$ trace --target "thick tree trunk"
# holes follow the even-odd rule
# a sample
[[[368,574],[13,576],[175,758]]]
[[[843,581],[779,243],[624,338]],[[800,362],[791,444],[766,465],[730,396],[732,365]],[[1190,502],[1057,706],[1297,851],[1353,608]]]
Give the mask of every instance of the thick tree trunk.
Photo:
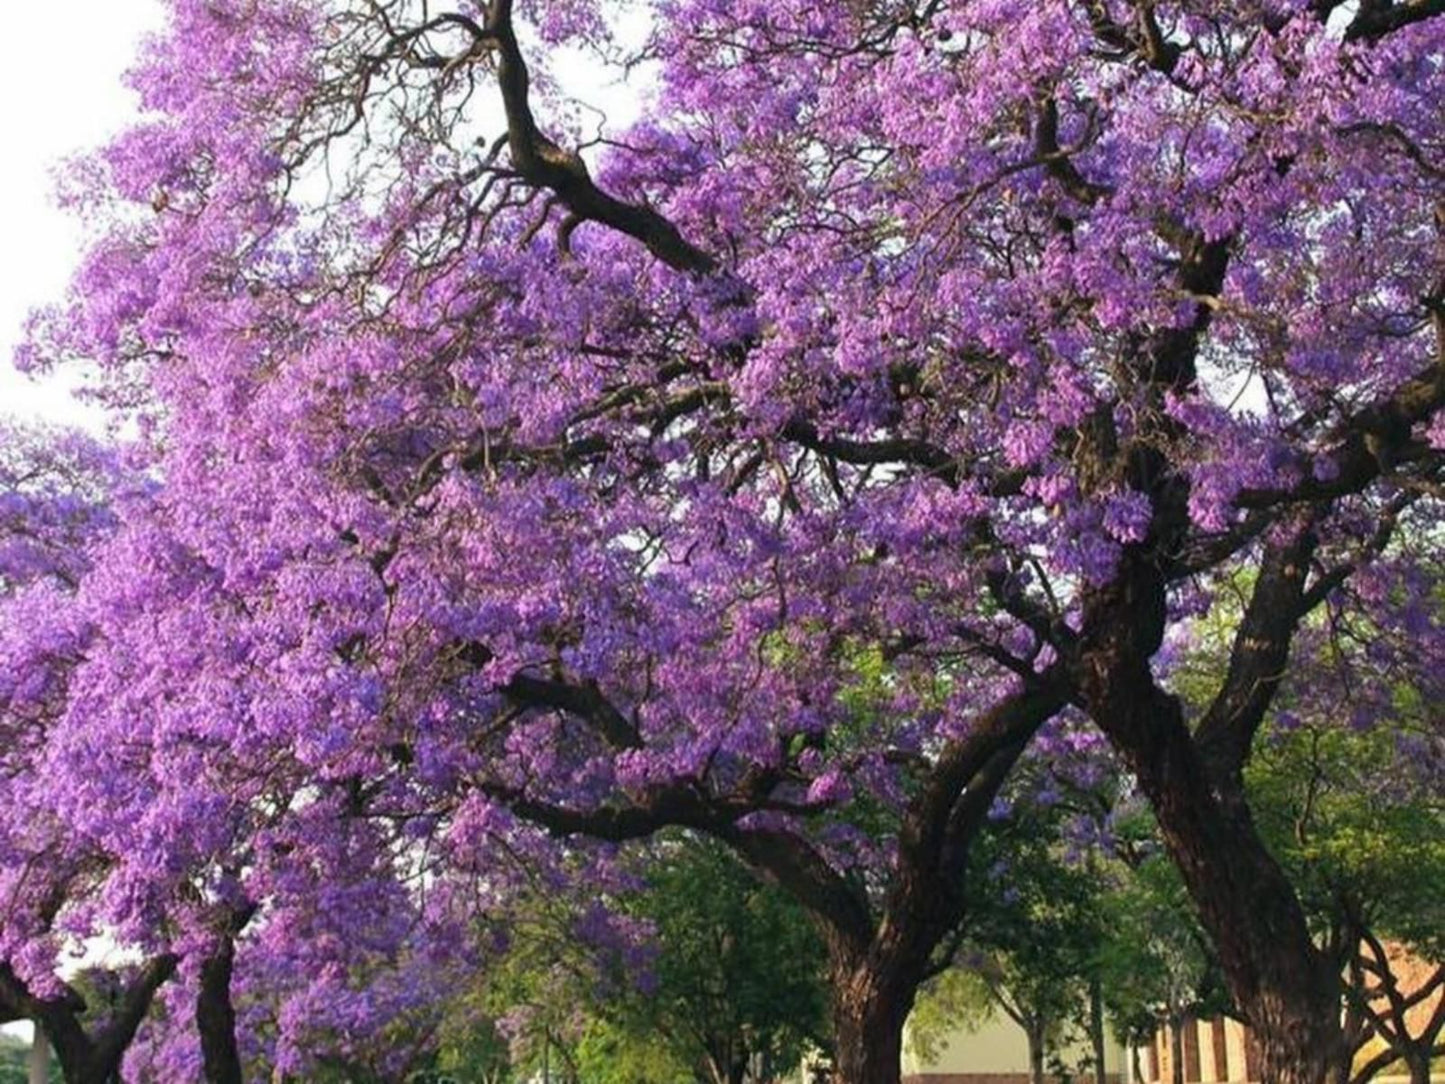
[[[1177,699],[1157,688],[1147,664],[1118,665],[1117,659],[1102,682],[1097,668],[1085,684],[1090,713],[1127,761],[1154,809],[1166,844],[1216,949],[1232,997],[1244,1012],[1260,1045],[1264,1084],[1325,1084],[1333,1078],[1346,1046],[1341,1020],[1338,972],[1332,960],[1314,945],[1292,885],[1261,841],[1235,781],[1212,777],[1192,740]]]
[[[1133,763],[1159,819],[1169,851],[1178,866],[1213,943],[1232,996],[1244,1012],[1259,1043],[1264,1084],[1323,1084],[1331,1080],[1347,1049],[1340,1016],[1339,978],[1329,959],[1314,946],[1292,886],[1259,839],[1243,801],[1221,801],[1219,793],[1207,785],[1192,751],[1164,736],[1157,747]]]
[[[54,1012],[45,1021],[46,1037],[60,1067],[63,1080],[68,1084],[109,1084],[119,1060],[114,1064],[97,1056],[95,1047],[73,1016]]]
[[[1181,784],[1176,777],[1192,775],[1188,761],[1165,767],[1177,779],[1168,786],[1146,785],[1170,850],[1209,933],[1232,996],[1243,1011],[1259,1044],[1264,1084],[1327,1084],[1348,1052],[1342,1024],[1339,976],[1332,960],[1314,946],[1292,885],[1259,839],[1246,806],[1238,795],[1212,793],[1199,775]]]
[[[201,1043],[205,1076],[207,1084],[244,1084],[242,1068],[236,1038],[236,1020],[230,992],[234,961],[234,943],[226,937],[218,947],[217,952],[203,963],[196,1012],[196,1021]]]
[[[58,1063],[66,1084],[112,1084],[118,1080],[122,1060],[150,1006],[156,991],[173,973],[178,962],[177,957],[167,954],[148,962],[124,990],[100,1029],[93,1035],[82,1026],[81,1017],[86,1007],[84,1002],[72,989],[55,998],[35,998],[4,962],[0,962],[0,999],[33,1019]]]
[[[1184,1021],[1176,1016],[1171,1016],[1168,1022],[1171,1056],[1171,1078],[1172,1084],[1185,1084],[1185,1073],[1183,1031]]]
[[[1430,1059],[1427,1054],[1424,1058],[1413,1058],[1409,1060],[1410,1080],[1411,1084],[1431,1084],[1431,1068]]]
[[[913,1001],[915,986],[879,981],[881,977],[866,971],[852,973],[844,982],[834,982],[832,1013],[835,1050],[833,1084],[900,1084],[903,1027]]]

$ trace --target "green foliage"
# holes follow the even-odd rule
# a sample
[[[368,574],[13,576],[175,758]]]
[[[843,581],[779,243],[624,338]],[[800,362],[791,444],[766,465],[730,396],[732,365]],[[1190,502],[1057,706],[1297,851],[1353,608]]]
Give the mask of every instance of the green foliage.
[[[1125,1042],[1139,1042],[1150,1038],[1163,1019],[1182,1020],[1186,1014],[1208,1016],[1229,1010],[1230,1003],[1221,983],[1213,952],[1174,864],[1157,850],[1121,871],[1113,888],[1099,902],[1106,919],[1096,958],[1101,989],[1116,1035]]]
[[[1403,944],[1424,958],[1445,959],[1445,801],[1425,781],[1412,781],[1411,765],[1403,760],[1396,746],[1397,734],[1382,726],[1360,732],[1337,724],[1306,724],[1291,729],[1275,728],[1262,741],[1247,772],[1247,784],[1260,829],[1295,884],[1303,902],[1324,938],[1346,919]]]
[[[756,1055],[776,1066],[797,1064],[807,1043],[822,1036],[826,1011],[823,944],[798,905],[781,891],[761,883],[719,844],[691,836],[662,840],[647,867],[647,890],[629,904],[634,914],[655,927],[658,951],[652,966],[655,989],[613,1001],[608,1010],[615,1027],[653,1045],[660,1041],[676,1061],[716,1073]]]
[[[694,1079],[694,1068],[680,1057],[674,1046],[658,1033],[647,1033],[601,1018],[591,1021],[577,1048],[576,1057],[579,1074],[588,1084],[686,1084]]]
[[[472,994],[446,1018],[440,1038],[437,1065],[437,1079],[457,1084],[505,1084],[513,1079],[509,1046],[493,1020],[484,1010],[485,995]]]
[[[28,1084],[28,1060],[30,1044],[13,1036],[0,1034],[0,1084]],[[52,1057],[49,1078],[55,1084],[60,1084],[61,1078],[58,1066]]]
[[[945,1036],[958,1027],[975,1028],[1001,1011],[1043,1049],[1057,1048],[1071,1029],[1084,1027],[1089,1005],[1089,982],[1096,972],[1096,950],[1103,935],[1103,917],[1097,905],[1105,883],[1097,863],[1066,855],[1061,831],[1067,808],[1018,802],[1007,819],[976,843],[969,877],[981,887],[958,965],[925,987],[910,1025],[909,1046],[922,1057],[933,1057]]]
[[[806,1045],[822,1038],[826,1011],[823,945],[801,909],[783,892],[762,884],[720,844],[685,834],[662,837],[639,856],[640,891],[605,902],[652,933],[652,953],[643,968],[625,973],[578,942],[574,932],[575,902],[541,892],[517,913],[509,948],[474,991],[454,1004],[442,1028],[437,1069],[459,1084],[500,1084],[537,1077],[545,1056],[554,1081],[583,1080],[590,1084],[674,1084],[727,1077],[730,1069],[756,1058],[780,1070],[798,1064]],[[496,1022],[511,1017],[507,1037]]]
[[[922,989],[909,1020],[907,1040],[909,1050],[923,1062],[932,1062],[938,1059],[947,1045],[947,1038],[961,1030],[972,1033],[995,1016],[998,1009],[991,989],[979,973],[964,967],[953,967],[940,974]]]

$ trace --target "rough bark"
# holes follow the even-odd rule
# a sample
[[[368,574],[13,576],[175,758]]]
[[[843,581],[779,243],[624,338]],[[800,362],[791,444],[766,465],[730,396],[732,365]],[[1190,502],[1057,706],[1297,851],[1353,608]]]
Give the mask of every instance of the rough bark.
[[[899,1084],[901,1071],[902,1031],[916,988],[896,981],[888,984],[882,976],[865,972],[847,976],[836,976],[833,984],[834,1072],[832,1079],[836,1084]]]
[[[1339,1017],[1339,985],[1330,960],[1314,946],[1292,886],[1261,842],[1242,800],[1221,801],[1219,791],[1207,778],[1188,736],[1177,701],[1156,689],[1144,671],[1132,682],[1120,682],[1110,699],[1111,711],[1096,714],[1127,758],[1156,813],[1167,844],[1214,943],[1233,998],[1244,1011],[1259,1041],[1266,1084],[1322,1084],[1342,1058],[1345,1044]]]
[[[1306,518],[1287,539],[1267,546],[1253,594],[1232,649],[1226,679],[1195,734],[1190,732],[1180,700],[1157,685],[1150,663],[1162,640],[1166,622],[1167,558],[1188,528],[1185,487],[1168,481],[1162,462],[1144,456],[1133,468],[1138,484],[1157,495],[1150,542],[1126,555],[1115,583],[1093,593],[1086,603],[1085,631],[1076,669],[1081,701],[1127,764],[1153,808],[1167,848],[1211,938],[1233,1000],[1245,1014],[1260,1044],[1265,1084],[1325,1084],[1344,1055],[1337,962],[1315,946],[1293,886],[1260,839],[1243,794],[1242,769],[1286,662],[1293,634],[1310,603],[1304,577],[1315,542]]]

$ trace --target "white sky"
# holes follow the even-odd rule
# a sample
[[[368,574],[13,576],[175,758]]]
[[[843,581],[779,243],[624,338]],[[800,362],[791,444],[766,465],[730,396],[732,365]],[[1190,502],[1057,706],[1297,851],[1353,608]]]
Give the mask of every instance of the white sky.
[[[0,171],[0,413],[57,423],[101,427],[99,412],[70,398],[66,376],[35,380],[15,372],[11,359],[27,315],[34,307],[61,298],[79,257],[85,226],[54,207],[54,169],[70,154],[99,145],[136,115],[136,98],[120,81],[143,37],[163,24],[162,0],[71,0],[62,44],[56,39],[54,6],[44,3],[5,3],[8,50],[0,74],[0,147],[6,148],[6,164]],[[637,112],[635,89],[626,90],[586,69],[586,63],[570,71],[588,101],[607,107],[613,131]]]
[[[55,6],[42,3],[6,4],[7,51],[0,73],[0,143],[7,151],[0,174],[0,412],[65,424],[97,424],[96,414],[74,403],[58,381],[35,382],[13,371],[11,356],[30,308],[61,297],[78,257],[85,228],[59,211],[52,201],[53,171],[63,157],[101,142],[136,113],[136,99],[120,82],[142,37],[162,24],[159,0],[74,0],[66,12],[64,37],[57,39]],[[17,1025],[0,1030],[28,1038],[29,1026]]]
[[[15,373],[10,360],[29,309],[61,296],[77,260],[84,227],[61,213],[51,199],[54,169],[67,155],[100,143],[136,113],[136,99],[120,81],[143,35],[160,27],[163,18],[158,0],[73,0],[66,10],[64,35],[56,36],[56,7],[46,3],[8,3],[6,14],[7,48],[0,75],[0,147],[6,148],[4,169],[0,169],[0,412],[64,423],[95,423],[95,414],[74,403],[56,380],[39,383]]]

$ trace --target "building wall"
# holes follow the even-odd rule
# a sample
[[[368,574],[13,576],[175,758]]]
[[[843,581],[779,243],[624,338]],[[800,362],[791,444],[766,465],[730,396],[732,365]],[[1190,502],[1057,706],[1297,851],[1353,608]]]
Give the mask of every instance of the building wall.
[[[1184,1079],[1188,1084],[1218,1084],[1259,1080],[1258,1056],[1252,1039],[1243,1025],[1233,1019],[1216,1018],[1186,1022],[1183,1029]],[[1151,1047],[1140,1048],[1138,1062],[1144,1078],[1138,1084],[1167,1084],[1173,1077],[1173,1053],[1169,1033],[1161,1027]]]
[[[941,1046],[934,1060],[926,1061],[911,1052],[906,1031],[902,1071],[905,1084],[1027,1084],[1029,1077],[1028,1043],[1023,1030],[1004,1015],[999,1014],[972,1031],[962,1028]],[[1080,1084],[1091,1079],[1091,1050],[1086,1041],[1067,1045],[1057,1052],[1065,1063],[1082,1067],[1076,1079]],[[1116,1082],[1123,1079],[1123,1048],[1106,1037],[1105,1056],[1105,1073]]]
[[[1262,1077],[1258,1049],[1247,1027],[1235,1020],[1218,1018],[1189,1022],[1184,1033],[1185,1084],[1258,1084]],[[1154,1045],[1138,1050],[1143,1079],[1130,1084],[1168,1084],[1172,1079],[1172,1050],[1167,1032],[1162,1029],[1156,1035]],[[1402,1066],[1393,1066],[1373,1078],[1372,1084],[1399,1084],[1409,1079]],[[1364,1063],[1380,1046],[1371,1044],[1356,1056],[1357,1065]],[[1432,1081],[1445,1084],[1445,1066],[1440,1066],[1432,1074]]]
[[[1028,1046],[1023,1030],[1001,1013],[974,1029],[961,1028],[946,1042],[941,1042],[935,1058],[926,1061],[910,1050],[907,1030],[902,1068],[904,1084],[1029,1084]],[[1186,1084],[1256,1084],[1261,1080],[1259,1048],[1245,1026],[1233,1019],[1190,1020],[1183,1035],[1184,1077]],[[1172,1052],[1168,1032],[1161,1028],[1153,1044],[1129,1052],[1107,1035],[1105,1054],[1106,1075],[1117,1084],[1168,1084],[1172,1079]],[[1391,967],[1407,992],[1423,979],[1428,966],[1391,948]],[[1074,1084],[1091,1084],[1090,1051],[1086,1042],[1077,1042],[1058,1052],[1066,1064],[1079,1067]],[[1407,1084],[1407,1077],[1392,1069],[1375,1077],[1373,1084]],[[1416,1009],[1420,1024],[1445,994],[1439,992]],[[1445,1084],[1445,1064],[1431,1078],[1438,1084]],[[1375,1051],[1369,1047],[1359,1055],[1361,1062]]]

